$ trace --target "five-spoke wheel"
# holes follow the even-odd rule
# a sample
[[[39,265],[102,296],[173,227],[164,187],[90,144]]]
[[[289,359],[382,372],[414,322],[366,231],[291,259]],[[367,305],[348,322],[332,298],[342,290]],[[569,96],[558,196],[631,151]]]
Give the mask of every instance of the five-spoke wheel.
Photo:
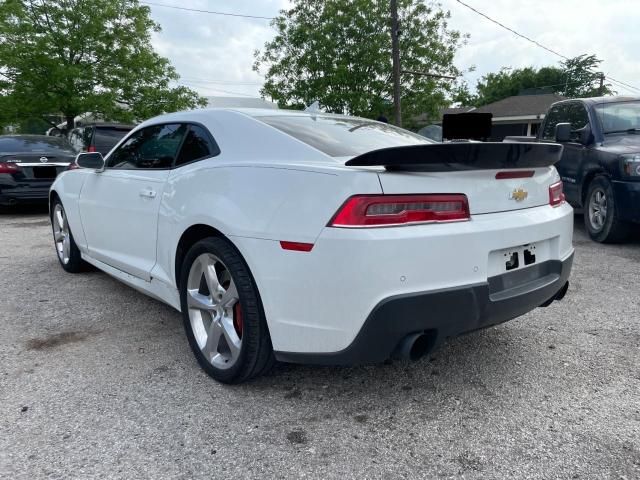
[[[246,263],[235,247],[226,239],[219,237],[210,237],[195,243],[188,251],[181,265],[180,285],[181,307],[187,337],[198,362],[207,373],[219,381],[227,383],[238,383],[266,372],[273,364],[275,360],[265,317],[257,287]]]
[[[64,270],[71,273],[77,273],[83,271],[86,265],[82,259],[81,254],[75,242],[68,220],[65,210],[59,199],[57,199],[52,203],[51,210],[51,218],[54,242],[58,259]]]
[[[187,296],[188,312],[193,332],[197,343],[203,354],[211,364],[221,369],[226,369],[232,367],[238,359],[242,344],[242,311],[236,286],[228,269],[220,259],[211,253],[204,253],[197,257],[191,266],[187,282]]]

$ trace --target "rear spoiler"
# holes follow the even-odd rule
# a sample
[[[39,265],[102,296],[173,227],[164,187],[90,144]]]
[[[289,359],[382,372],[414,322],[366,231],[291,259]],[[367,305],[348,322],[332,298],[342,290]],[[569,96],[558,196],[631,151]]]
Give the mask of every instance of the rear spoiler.
[[[551,166],[560,160],[563,149],[562,145],[551,143],[501,143],[497,142],[477,143],[442,143],[411,145],[387,148],[372,151],[358,156],[346,162],[345,166],[384,166],[387,170],[402,171],[424,171],[433,172],[467,170],[503,169],[524,168],[539,168]]]

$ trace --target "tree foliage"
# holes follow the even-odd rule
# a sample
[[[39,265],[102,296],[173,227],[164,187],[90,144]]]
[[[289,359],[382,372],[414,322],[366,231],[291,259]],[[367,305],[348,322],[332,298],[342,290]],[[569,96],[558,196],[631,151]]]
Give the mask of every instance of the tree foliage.
[[[518,69],[503,68],[499,72],[486,74],[478,82],[476,88],[476,95],[466,100],[477,106],[485,105],[526,91],[532,93],[554,93],[568,97],[590,97],[600,95],[600,80],[602,73],[597,70],[601,61],[595,55],[582,55],[562,62],[557,66],[543,67],[539,69],[529,67]],[[613,93],[610,84],[605,83],[602,91],[605,96]]]
[[[392,98],[392,67],[389,0],[294,0],[292,8],[282,11],[273,23],[277,33],[274,39],[266,43],[263,49],[255,53],[254,70],[265,72],[266,80],[261,94],[270,97],[282,106],[301,108],[317,100],[327,111],[371,117],[390,114]],[[416,0],[399,0],[400,38],[401,65],[403,70],[444,74],[458,76],[460,72],[453,64],[454,54],[466,37],[448,27],[449,12],[442,10],[439,5]],[[435,114],[439,108],[447,104],[447,97],[455,87],[450,81],[437,80],[424,76],[402,74],[402,106],[404,119],[422,113]]]
[[[158,55],[151,46],[151,34],[161,29],[150,17],[150,10],[135,0],[4,0],[0,6],[0,115],[16,123],[26,118],[61,112],[67,120],[68,127],[72,126],[74,117],[82,113],[89,112],[102,115],[107,119],[126,121],[146,118],[158,114],[202,105],[205,101],[194,92],[184,87],[172,87],[171,82],[179,77],[167,59]]]

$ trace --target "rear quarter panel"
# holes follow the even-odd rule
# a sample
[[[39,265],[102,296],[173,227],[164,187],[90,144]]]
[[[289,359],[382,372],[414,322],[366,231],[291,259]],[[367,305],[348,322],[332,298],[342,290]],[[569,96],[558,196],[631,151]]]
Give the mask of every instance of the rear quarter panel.
[[[354,193],[381,193],[381,188],[375,172],[308,169],[271,165],[236,165],[225,163],[223,159],[216,157],[176,169],[171,174],[165,188],[159,214],[157,263],[152,275],[172,285],[176,285],[175,258],[177,246],[181,236],[190,227],[197,224],[208,225],[218,230],[233,241],[234,237],[254,238],[276,242],[283,240],[298,242],[314,243],[321,232],[343,202]],[[239,247],[245,259],[252,257]],[[263,279],[255,278],[259,285]]]

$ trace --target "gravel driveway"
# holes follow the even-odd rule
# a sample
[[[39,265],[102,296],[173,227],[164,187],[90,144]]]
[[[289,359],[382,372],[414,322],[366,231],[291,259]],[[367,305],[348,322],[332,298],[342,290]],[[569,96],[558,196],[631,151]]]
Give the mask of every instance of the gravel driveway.
[[[640,478],[640,239],[619,247],[594,244],[586,238],[579,215],[576,219],[574,272],[566,299],[503,325],[453,340],[427,358],[409,365],[401,362],[359,368],[328,368],[279,365],[273,373],[249,384],[232,387],[217,384],[200,371],[188,347],[178,313],[97,271],[79,275],[66,274],[58,265],[45,212],[29,210],[0,217],[0,477],[9,479],[56,478],[499,478]]]

